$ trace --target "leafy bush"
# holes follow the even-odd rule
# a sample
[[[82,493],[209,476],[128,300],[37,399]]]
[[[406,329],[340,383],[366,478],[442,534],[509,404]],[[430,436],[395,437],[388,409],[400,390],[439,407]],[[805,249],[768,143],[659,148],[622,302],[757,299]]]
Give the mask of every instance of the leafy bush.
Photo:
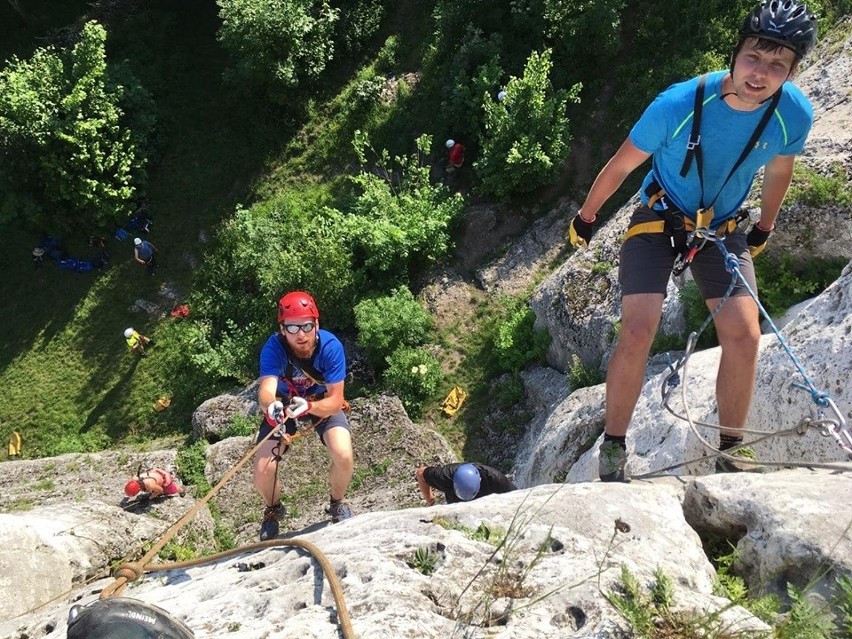
[[[209,375],[244,382],[256,376],[256,351],[274,329],[276,300],[288,290],[307,290],[313,294],[319,306],[322,324],[340,329],[352,325],[352,279],[351,259],[344,236],[339,233],[340,221],[337,215],[322,207],[324,194],[301,191],[272,199],[248,209],[238,208],[234,216],[226,222],[198,273],[198,286],[191,300],[194,318],[182,333],[187,353],[201,371]]]
[[[686,324],[686,333],[691,334],[699,329],[710,313],[695,282],[691,280],[683,286],[679,293],[679,297],[684,306],[684,312]],[[711,348],[719,345],[714,325],[712,321],[698,338],[698,347],[705,348]]]
[[[333,2],[339,12],[339,20],[336,25],[336,34],[333,41],[342,43],[342,48],[350,53],[357,52],[378,30],[386,11],[385,6],[387,0],[340,0]]]
[[[357,271],[361,291],[387,290],[409,282],[413,275],[424,272],[447,254],[451,246],[449,231],[451,224],[462,215],[463,199],[459,194],[451,194],[445,186],[430,184],[428,166],[423,165],[418,154],[393,159],[399,171],[394,171],[387,150],[379,155],[379,165],[374,172],[365,171],[351,178],[361,192],[346,214],[334,212],[341,220],[341,236],[346,238],[353,254],[353,268]],[[357,131],[354,146],[361,163],[367,165],[366,152],[370,144],[365,135]],[[416,141],[420,154],[426,154],[431,143],[429,136],[422,136]]]
[[[410,417],[415,420],[420,417],[425,401],[435,394],[443,378],[443,374],[438,360],[426,349],[400,348],[393,352],[387,359],[388,367],[384,375],[384,385],[399,397]]]
[[[335,25],[339,18],[339,10],[332,8],[326,0],[217,0],[222,23],[217,37],[231,54],[233,63],[229,76],[241,83],[266,89],[275,100],[283,101],[289,90],[315,83],[333,57]]]
[[[500,64],[500,54],[502,47],[502,39],[499,34],[489,33],[486,37],[481,30],[469,26],[458,47],[453,53],[448,67],[449,77],[446,82],[441,82],[441,110],[444,121],[451,123],[452,136],[461,138],[463,144],[465,135],[472,137],[482,129],[483,123],[482,101],[485,94],[494,94],[503,74]]]
[[[503,103],[487,95],[482,99],[485,116],[485,131],[480,141],[480,157],[473,163],[483,191],[504,198],[513,193],[529,192],[551,181],[568,155],[569,127],[565,111],[568,101],[577,102],[580,85],[576,85],[569,91],[564,90],[552,91],[549,74],[552,65],[550,49],[540,54],[534,52],[530,55],[522,78],[511,78],[505,88],[507,95]]]
[[[354,308],[356,324],[358,331],[358,345],[364,350],[368,363],[375,368],[381,367],[389,355],[400,346],[418,346],[424,343],[432,326],[432,320],[428,313],[421,307],[407,287],[400,286],[389,296],[362,300]]]
[[[825,176],[820,174],[801,163],[797,163],[794,169],[794,176],[787,199],[790,202],[800,202],[808,206],[816,207],[826,205],[832,205],[847,206],[852,204],[852,186],[850,186],[850,177],[842,165],[838,163],[831,168],[831,175]]]
[[[543,360],[551,339],[547,330],[534,330],[535,313],[525,304],[510,306],[507,319],[498,323],[494,344],[494,351],[493,355],[497,370],[501,372],[509,372],[518,371],[530,362]]]
[[[792,306],[818,294],[824,290],[837,279],[846,263],[844,259],[810,259],[795,264],[792,255],[786,254],[779,259],[774,259],[768,255],[755,260],[755,270],[758,283],[758,294],[762,304],[771,316],[777,316]]]
[[[36,228],[83,228],[112,227],[129,209],[135,188],[144,178],[143,168],[146,160],[137,150],[137,145],[143,145],[150,130],[130,131],[126,117],[119,106],[125,97],[125,104],[140,106],[133,116],[139,124],[147,117],[141,111],[151,106],[144,99],[144,91],[134,83],[125,88],[110,79],[106,59],[106,30],[92,20],[84,25],[77,42],[70,51],[59,51],[52,47],[37,49],[29,60],[12,59],[0,73],[0,152],[5,158],[0,173],[0,217],[25,219]],[[133,83],[125,69],[121,79]]]
[[[210,490],[211,486],[207,480],[204,471],[206,463],[205,455],[207,444],[204,440],[198,440],[190,444],[180,447],[177,452],[175,463],[180,477],[185,485],[190,485],[194,487],[196,496],[202,496]]]

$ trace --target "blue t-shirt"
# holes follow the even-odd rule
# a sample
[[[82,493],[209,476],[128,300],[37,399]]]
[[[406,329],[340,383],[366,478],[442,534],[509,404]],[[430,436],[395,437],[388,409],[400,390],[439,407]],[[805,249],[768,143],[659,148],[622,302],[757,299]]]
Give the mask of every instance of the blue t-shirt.
[[[143,260],[147,260],[152,257],[154,252],[153,247],[147,240],[143,240],[140,244],[136,246],[139,258]]]
[[[686,146],[691,132],[695,94],[699,78],[673,85],[657,96],[631,130],[629,138],[636,147],[652,155],[652,169],[643,181],[641,198],[647,204],[646,188],[653,178],[661,185],[672,202],[693,220],[699,207],[714,205],[713,228],[734,215],[748,195],[755,175],[759,169],[778,155],[795,155],[802,151],[813,121],[813,110],[811,104],[794,84],[785,81],[780,102],[757,143],[722,190],[722,186],[769,105],[769,101],[753,112],[732,109],[722,98],[722,81],[727,71],[708,73],[701,118],[700,138],[703,160],[704,197],[703,203],[696,161],[692,163],[686,178],[681,178],[680,171],[687,151]]]
[[[287,378],[288,356],[277,333],[271,335],[260,352],[260,377],[274,376],[278,378],[277,395],[284,398],[295,396],[304,397],[311,394],[319,394],[325,392],[325,385],[313,379],[293,361],[292,368],[292,376]],[[312,363],[317,372],[321,373],[325,383],[337,383],[346,380],[346,367],[344,350],[340,341],[331,333],[322,329],[318,329],[320,346]]]

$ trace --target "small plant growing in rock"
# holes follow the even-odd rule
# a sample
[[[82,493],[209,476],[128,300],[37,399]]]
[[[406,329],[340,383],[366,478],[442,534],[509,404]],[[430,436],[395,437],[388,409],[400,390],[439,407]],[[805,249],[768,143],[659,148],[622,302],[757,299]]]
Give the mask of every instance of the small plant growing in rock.
[[[593,386],[604,382],[603,377],[596,367],[584,365],[577,354],[572,354],[571,366],[567,374],[568,382],[571,389],[574,390],[581,388]]]
[[[431,552],[428,548],[422,547],[418,547],[411,558],[407,562],[408,566],[427,576],[431,575],[434,571],[439,557],[437,554]]]
[[[732,633],[720,618],[722,610],[701,615],[688,612],[674,611],[672,607],[674,603],[674,587],[671,578],[659,567],[653,572],[653,579],[646,592],[639,580],[630,571],[626,565],[622,564],[620,581],[606,596],[608,600],[622,615],[630,623],[634,636],[649,639],[697,639],[701,638],[724,639],[757,639],[758,635],[748,631]]]
[[[776,595],[768,595],[757,598],[749,597],[748,590],[743,579],[730,571],[738,556],[738,551],[728,542],[731,552],[717,557],[714,561],[716,568],[716,582],[714,586],[714,594],[728,598],[734,603],[741,605],[763,621],[770,623],[774,620],[780,609],[780,601]]]

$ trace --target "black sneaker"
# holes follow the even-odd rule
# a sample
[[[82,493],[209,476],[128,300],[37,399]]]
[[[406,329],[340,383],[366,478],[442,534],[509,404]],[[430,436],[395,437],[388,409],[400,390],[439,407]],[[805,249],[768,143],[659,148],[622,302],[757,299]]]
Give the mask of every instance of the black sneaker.
[[[285,516],[286,511],[283,505],[279,503],[275,505],[266,507],[260,529],[260,540],[263,541],[274,539],[279,534],[279,521]]]
[[[600,445],[599,452],[599,477],[602,482],[625,482],[625,469],[627,458],[627,454],[625,448],[612,441],[605,441]]]
[[[716,458],[715,467],[715,473],[722,473],[747,472],[757,473],[766,472],[766,467],[756,463],[749,463],[749,460],[756,460],[756,455],[753,449],[747,446],[743,446],[734,450],[726,451],[722,451],[736,459],[728,459],[720,456]]]
[[[351,508],[345,501],[341,500],[342,501],[332,502],[327,510],[325,512],[331,516],[332,523],[338,523],[343,520],[351,518],[353,515]]]

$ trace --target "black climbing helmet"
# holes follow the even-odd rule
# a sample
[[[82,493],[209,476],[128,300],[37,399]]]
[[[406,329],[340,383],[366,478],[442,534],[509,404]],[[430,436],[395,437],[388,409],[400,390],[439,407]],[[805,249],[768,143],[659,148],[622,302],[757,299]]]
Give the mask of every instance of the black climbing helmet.
[[[764,0],[753,9],[745,19],[740,30],[740,43],[737,47],[738,52],[743,40],[749,37],[756,37],[774,42],[794,51],[799,59],[804,57],[815,47],[817,36],[817,19],[805,5],[795,0]]]
[[[185,625],[172,617],[163,609],[130,598],[110,598],[98,600],[86,606],[74,605],[69,612],[67,639],[193,639],[194,635]]]

